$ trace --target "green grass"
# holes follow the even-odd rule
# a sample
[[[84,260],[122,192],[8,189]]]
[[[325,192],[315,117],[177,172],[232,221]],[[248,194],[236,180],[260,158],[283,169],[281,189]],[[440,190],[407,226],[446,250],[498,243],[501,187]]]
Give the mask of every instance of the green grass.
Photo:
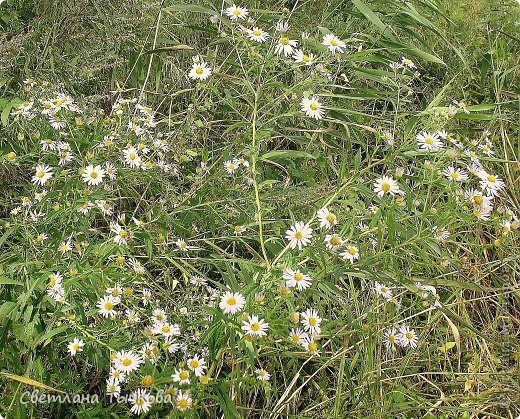
[[[258,25],[272,33],[265,45],[248,41],[228,19],[208,20],[222,5],[208,0],[191,3],[126,1],[115,3],[6,1],[0,7],[0,114],[0,218],[0,350],[0,414],[6,417],[131,417],[130,403],[110,404],[105,394],[111,355],[120,350],[140,350],[146,344],[156,345],[157,363],[148,360],[121,385],[123,395],[145,386],[153,395],[172,386],[190,394],[194,405],[184,413],[170,404],[155,404],[146,417],[435,418],[517,417],[520,413],[518,401],[519,203],[518,49],[517,22],[520,8],[515,3],[369,0],[314,2],[243,2]],[[490,220],[477,220],[464,191],[480,188],[478,178],[470,172],[468,182],[449,182],[442,173],[448,166],[465,169],[470,160],[464,150],[477,152],[484,169],[506,181],[504,191],[494,199]],[[315,54],[331,78],[272,53],[278,37],[271,26],[281,19],[290,19],[289,37]],[[24,404],[19,396],[45,386],[64,392],[97,394],[102,402],[90,404]],[[164,308],[170,322],[179,325],[185,352],[168,353],[157,331],[152,339],[145,332],[155,308]],[[321,356],[313,356],[287,338],[291,329],[303,326],[300,314],[312,307],[323,320],[316,341]],[[84,113],[58,111],[67,124],[66,135],[51,127],[38,99],[54,98],[57,92],[69,93]],[[130,102],[113,109],[117,98],[138,98],[154,110],[156,123],[143,137],[127,129],[133,117],[147,117]],[[418,348],[385,349],[384,332],[404,322],[418,333]],[[444,130],[454,133],[462,148],[448,144],[438,153],[418,150],[416,134]],[[194,354],[204,355],[209,383],[190,374],[190,384],[176,385],[170,376]],[[133,292],[122,296],[116,319],[103,318],[97,306],[106,289],[118,285]],[[82,169],[109,161],[117,167],[117,177],[89,187],[81,178]],[[284,235],[297,220],[312,224],[313,238],[309,247],[291,249]],[[325,236],[333,231],[360,252],[352,264],[324,246]],[[153,166],[146,171],[123,164],[122,151],[141,142],[151,150],[140,155]],[[241,328],[249,313],[269,322],[267,337],[246,338]],[[288,289],[282,276],[285,268],[299,269],[313,279],[307,290]],[[59,166],[57,152],[42,150],[41,139],[68,142],[75,160]],[[218,304],[226,289],[244,295],[245,307],[236,314],[225,314]],[[347,51],[338,62],[320,42],[329,30],[347,42]],[[372,184],[384,175],[393,177],[405,195],[377,197]],[[31,182],[37,163],[49,164],[54,170],[41,202],[33,197],[44,188]],[[300,107],[301,99],[315,95],[325,106],[325,119],[306,118]],[[186,77],[198,53],[214,71],[200,84]],[[62,272],[66,304],[48,296],[50,273]],[[332,230],[320,228],[316,212],[327,206],[339,219]],[[34,100],[35,119],[15,118],[10,114],[26,100]],[[132,233],[125,246],[114,243],[114,222]],[[389,63],[410,57],[419,71],[389,69]],[[376,282],[390,287],[396,300],[390,302],[375,292]],[[225,162],[237,157],[250,163],[229,175]],[[83,351],[71,356],[66,347],[76,337],[86,342]],[[134,326],[125,321],[125,309],[135,310],[142,320]],[[491,158],[481,152],[487,136],[496,153]],[[209,288],[195,286],[190,280],[195,274],[206,278]],[[445,241],[436,241],[434,232],[446,228],[451,234]],[[258,367],[271,373],[268,382],[255,378]],[[73,250],[62,254],[57,248],[70,238]],[[143,288],[152,291],[152,303],[142,304]],[[453,100],[464,101],[471,113],[453,107]],[[23,80],[32,77],[38,84],[24,91]],[[113,214],[102,213],[100,199],[112,206]],[[131,268],[132,258],[144,265],[143,273]],[[180,251],[176,240],[185,239],[190,251]],[[113,132],[112,146],[98,147]],[[89,202],[94,205],[84,214],[78,211]],[[165,139],[170,149],[158,146],[157,139]],[[510,231],[503,231],[502,221],[511,221]],[[244,234],[235,234],[235,226],[245,226]],[[31,211],[46,213],[38,222]],[[42,246],[36,236],[48,234]],[[393,146],[384,136],[393,133]],[[156,162],[170,165],[163,171]],[[421,290],[416,281],[431,287]]]

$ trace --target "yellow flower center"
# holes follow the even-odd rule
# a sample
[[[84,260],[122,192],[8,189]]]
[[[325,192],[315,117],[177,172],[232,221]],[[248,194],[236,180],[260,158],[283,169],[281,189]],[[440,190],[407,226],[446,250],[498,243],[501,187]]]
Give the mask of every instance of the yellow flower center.
[[[292,340],[295,344],[296,343],[300,342],[300,336],[296,334],[292,336]]]
[[[143,377],[142,382],[143,385],[147,387],[149,387],[153,384],[154,380],[154,378],[150,375],[146,375],[148,376]]]
[[[236,304],[236,298],[234,297],[230,297],[229,299],[228,297],[227,303],[228,305],[233,306]]]
[[[44,177],[45,173],[45,172],[41,170],[42,171],[39,171],[37,175],[40,179]]]
[[[90,176],[92,179],[96,179],[98,177],[98,173],[94,171],[92,172],[91,172]]]
[[[112,310],[113,308],[113,304],[110,302],[105,303],[105,307],[104,305],[105,310]]]
[[[182,409],[187,409],[189,405],[188,401],[185,399],[180,399],[178,402],[179,408]],[[236,12],[235,14],[237,14]]]
[[[386,182],[381,185],[381,189],[385,192],[387,192],[391,189],[391,185],[388,183]]]
[[[130,159],[133,160],[136,158],[136,154],[134,153],[130,153],[129,156]]]
[[[190,361],[190,367],[194,369],[198,368],[199,366],[199,362],[196,360],[194,359]]]
[[[122,365],[127,367],[131,365],[132,364],[132,360],[128,358],[125,358],[122,363]]]
[[[239,9],[235,9],[233,12],[233,13],[235,16],[239,16],[241,13]]]
[[[487,178],[488,181],[492,183],[495,183],[497,181],[496,177],[492,175],[488,175]]]
[[[329,214],[326,216],[326,220],[330,223],[334,222],[336,218],[333,214]]]
[[[330,43],[331,43],[332,46],[336,46],[338,45],[338,41],[336,39],[332,39]]]
[[[354,255],[358,252],[357,251],[355,248],[351,247],[348,248],[348,253],[352,255]]]
[[[72,346],[73,350],[77,351],[79,349],[80,345],[78,343],[74,343]]]
[[[314,111],[318,109],[318,104],[314,102],[310,104],[310,109]]]
[[[200,75],[203,74],[203,68],[199,67],[195,70],[196,74]]]
[[[162,325],[161,331],[164,333],[169,333],[170,331],[170,327],[165,325],[163,327]]]
[[[454,179],[458,179],[460,175],[459,174],[458,172],[454,172],[450,174],[451,178]]]
[[[394,335],[392,335],[388,337],[388,341],[391,343],[394,343],[396,339]]]
[[[253,29],[253,33],[255,36],[259,36],[263,33],[258,29],[255,29],[254,31]]]
[[[316,343],[314,342],[310,342],[308,345],[308,350],[311,352],[313,352],[317,350],[317,348],[318,348]]]
[[[406,333],[406,337],[409,341],[410,340],[413,338],[413,334],[409,332]]]
[[[289,39],[285,37],[282,37],[280,40],[280,44],[284,45],[288,45],[289,43]]]
[[[329,243],[334,246],[339,246],[341,243],[341,241],[339,237],[338,236],[334,236],[330,239]]]
[[[261,328],[259,323],[253,323],[251,326],[251,330],[255,332],[258,332],[260,329]]]
[[[313,327],[316,326],[317,323],[317,319],[313,317],[309,318],[309,325]]]
[[[302,274],[298,272],[299,273],[295,273],[294,276],[294,280],[299,281],[303,280],[303,274]]]
[[[297,231],[295,234],[295,238],[298,240],[301,240],[303,237],[303,233],[301,231]]]
[[[483,201],[483,196],[478,195],[474,197],[474,203],[477,205],[482,205]]]
[[[179,373],[179,377],[181,380],[185,380],[189,378],[189,374],[188,372],[183,370]]]
[[[428,138],[425,138],[424,142],[429,145],[432,145],[434,141],[433,140],[431,137],[426,137]]]
[[[302,60],[306,62],[310,62],[311,60],[309,56],[307,55],[303,55],[302,58]]]

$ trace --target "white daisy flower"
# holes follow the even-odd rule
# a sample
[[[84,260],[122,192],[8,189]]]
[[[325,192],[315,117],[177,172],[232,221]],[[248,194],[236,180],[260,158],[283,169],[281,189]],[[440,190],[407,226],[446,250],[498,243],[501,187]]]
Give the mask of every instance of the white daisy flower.
[[[189,370],[179,369],[175,369],[174,373],[171,377],[173,381],[179,384],[179,385],[190,384],[190,375]]]
[[[237,292],[235,293],[228,291],[221,298],[219,305],[220,309],[226,314],[235,314],[243,309],[245,305],[245,298],[241,294]]]
[[[394,195],[400,192],[400,189],[396,181],[391,177],[387,176],[383,176],[377,179],[374,183],[374,192],[380,197],[386,194]]]
[[[334,251],[338,250],[343,244],[344,242],[340,235],[334,234],[330,235],[326,235],[324,239],[324,242],[327,248]]]
[[[183,393],[180,389],[178,395],[177,393],[176,402],[176,406],[178,410],[183,411],[190,409],[192,406],[192,399],[187,393]]]
[[[411,69],[415,69],[417,68],[413,61],[405,57],[402,57],[401,60],[402,65],[407,67]]]
[[[312,228],[302,222],[297,222],[286,231],[286,239],[289,240],[289,245],[291,249],[298,247],[299,251],[310,243],[312,236]]]
[[[499,194],[501,190],[506,186],[503,180],[496,176],[488,173],[484,170],[482,170],[477,173],[477,175],[480,179],[480,187],[487,190],[490,194],[495,196]]]
[[[259,318],[259,316],[253,315],[248,315],[247,320],[242,321],[243,324],[241,328],[245,333],[246,335],[253,336],[257,336],[261,337],[263,336],[267,336],[266,330],[268,329],[269,325],[265,320]]]
[[[270,35],[268,33],[257,27],[253,27],[251,30],[247,29],[247,38],[248,38],[259,43],[263,43],[264,42],[268,39]]]
[[[399,328],[399,335],[398,333],[399,341],[400,345],[404,347],[410,346],[414,350],[417,346],[418,338],[416,332],[408,326],[404,325]]]
[[[225,9],[224,14],[228,16],[231,20],[236,21],[239,19],[245,19],[248,15],[249,13],[247,9],[243,7],[237,6],[234,3],[232,6]]]
[[[120,385],[118,380],[114,378],[108,378],[106,382],[106,394],[111,397],[119,397],[121,389]]]
[[[122,350],[116,353],[112,361],[114,366],[117,370],[122,372],[126,374],[129,374],[134,371],[138,370],[143,362],[143,360],[141,356],[132,351],[124,351]]]
[[[304,327],[305,331],[311,334],[311,336],[321,334],[321,329],[320,325],[323,319],[318,315],[318,313],[315,309],[309,308],[304,312],[300,313],[301,318],[301,322]]]
[[[65,128],[66,126],[66,121],[61,118],[57,116],[52,116],[51,118],[50,116],[49,122],[52,127],[57,130],[61,130]]]
[[[58,247],[58,250],[63,254],[64,254],[71,251],[72,249],[71,240],[69,239],[66,241],[62,241]]]
[[[292,56],[296,63],[301,63],[309,66],[313,64],[315,59],[315,57],[313,53],[306,54],[300,49],[299,49],[294,52]]]
[[[164,337],[168,337],[177,336],[181,334],[180,327],[176,324],[172,324],[165,322],[158,322],[153,325],[152,329],[152,333],[155,335],[160,335]]]
[[[147,390],[141,388],[129,394],[131,395],[128,400],[132,405],[130,412],[134,414],[138,415],[149,412],[152,403],[150,395]]]
[[[303,346],[305,345],[305,342],[309,341],[309,336],[303,329],[297,328],[296,329],[292,328],[289,334],[289,339],[294,343]]]
[[[343,53],[345,48],[346,48],[346,44],[333,34],[326,34],[328,35],[324,35],[322,41],[322,45],[323,45],[327,46],[328,50],[333,54],[339,53]]]
[[[197,355],[194,355],[193,357],[187,360],[187,365],[190,370],[194,372],[194,374],[198,377],[204,375],[204,371],[207,367],[205,364],[205,360]]]
[[[448,230],[439,228],[435,226],[432,230],[436,239],[437,240],[441,242],[448,238],[450,236],[450,232]]]
[[[100,200],[96,202],[98,207],[105,216],[111,216],[113,213],[113,207],[107,201],[103,200]]]
[[[187,244],[184,239],[178,239],[175,243],[178,249],[182,251],[187,251],[189,250],[189,246]]]
[[[437,133],[432,133],[424,132],[417,135],[416,138],[418,144],[420,148],[426,150],[430,151],[434,151],[438,150],[443,147],[443,143],[439,138]]]
[[[115,308],[121,301],[119,297],[115,297],[108,295],[103,297],[98,301],[97,306],[99,309],[99,313],[106,318],[110,317],[114,318],[117,313]]]
[[[258,380],[263,381],[269,381],[271,375],[265,370],[263,369],[256,369],[255,371],[256,377]]]
[[[90,164],[84,169],[82,175],[83,181],[88,185],[99,185],[103,180],[105,176],[105,172],[100,165],[94,166]]]
[[[444,176],[446,176],[449,181],[454,182],[460,182],[464,181],[468,179],[468,176],[464,170],[457,168],[456,170],[453,166],[449,166],[442,172]]]
[[[275,54],[279,55],[283,53],[286,57],[293,54],[294,51],[297,46],[298,42],[297,40],[292,40],[286,37],[281,37],[275,47]]]
[[[394,349],[397,343],[398,345],[399,341],[399,336],[396,329],[392,327],[385,331],[384,335],[384,339],[383,341],[387,349]]]
[[[212,70],[208,65],[207,63],[202,61],[198,63],[194,63],[188,75],[191,79],[196,80],[206,80],[212,74]]]
[[[75,337],[73,341],[69,342],[68,347],[67,345],[68,350],[71,355],[71,356],[75,356],[77,352],[79,352],[83,351],[84,341]]]
[[[283,272],[283,277],[286,281],[286,285],[288,288],[297,287],[299,291],[301,291],[310,287],[312,283],[311,277],[303,273],[299,270],[293,270],[289,268],[285,268]]]
[[[390,289],[384,285],[378,282],[376,282],[374,286],[374,289],[376,293],[382,296],[386,299],[388,299],[392,298],[393,294],[391,290],[392,289]]]
[[[347,246],[345,250],[339,254],[343,259],[348,259],[352,265],[354,262],[354,260],[359,259],[359,251],[358,247],[349,245],[350,246]]]
[[[318,222],[319,220],[320,224],[320,227],[329,229],[333,227],[337,223],[337,219],[336,215],[332,213],[326,208],[322,208],[317,211]]]
[[[314,96],[307,98],[302,98],[300,105],[302,112],[304,112],[306,116],[311,117],[318,120],[323,118],[324,112],[323,106]]]
[[[224,162],[224,167],[227,173],[234,174],[235,172],[239,167],[239,162],[235,160],[232,161],[230,160]]]
[[[124,163],[132,168],[136,168],[140,166],[142,162],[141,157],[140,157],[138,152],[135,147],[131,146],[132,147],[125,148],[123,152]]]
[[[315,339],[310,339],[312,340],[305,341],[303,347],[304,345],[305,350],[311,355],[315,356],[319,356],[320,352],[319,353],[318,344],[313,340]]]
[[[126,245],[128,244],[128,240],[132,238],[132,233],[129,231],[125,229],[120,225],[117,223],[111,223],[110,226],[110,231],[115,235],[112,239],[114,242],[120,246]]]
[[[43,164],[38,164],[35,170],[35,174],[32,178],[32,183],[36,184],[40,184],[42,186],[49,180],[52,178],[53,174],[52,169],[50,166]]]

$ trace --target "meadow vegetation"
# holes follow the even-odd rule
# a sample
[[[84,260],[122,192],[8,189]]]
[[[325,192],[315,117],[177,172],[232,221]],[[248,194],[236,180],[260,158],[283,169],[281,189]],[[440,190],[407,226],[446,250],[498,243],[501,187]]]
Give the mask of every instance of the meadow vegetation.
[[[0,4],[0,414],[7,418],[54,417],[328,418],[519,418],[519,364],[520,194],[518,73],[520,7],[514,1],[374,0],[195,2],[124,0],[119,2],[6,0]],[[35,401],[30,395],[71,395],[67,403]],[[77,403],[72,397],[82,394],[98,395],[94,403]]]

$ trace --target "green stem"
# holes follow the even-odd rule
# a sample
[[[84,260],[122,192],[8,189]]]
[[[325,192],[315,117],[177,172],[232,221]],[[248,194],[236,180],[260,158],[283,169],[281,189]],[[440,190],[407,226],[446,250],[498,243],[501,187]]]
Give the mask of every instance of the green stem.
[[[262,210],[260,201],[258,184],[256,178],[256,164],[258,152],[258,147],[256,143],[256,124],[258,108],[258,91],[254,90],[254,107],[253,111],[252,134],[252,147],[253,151],[252,156],[252,172],[253,182],[257,212],[259,231],[259,235],[261,248],[263,257],[266,265],[269,269],[271,265],[268,258],[265,246],[264,237],[262,217]]]

